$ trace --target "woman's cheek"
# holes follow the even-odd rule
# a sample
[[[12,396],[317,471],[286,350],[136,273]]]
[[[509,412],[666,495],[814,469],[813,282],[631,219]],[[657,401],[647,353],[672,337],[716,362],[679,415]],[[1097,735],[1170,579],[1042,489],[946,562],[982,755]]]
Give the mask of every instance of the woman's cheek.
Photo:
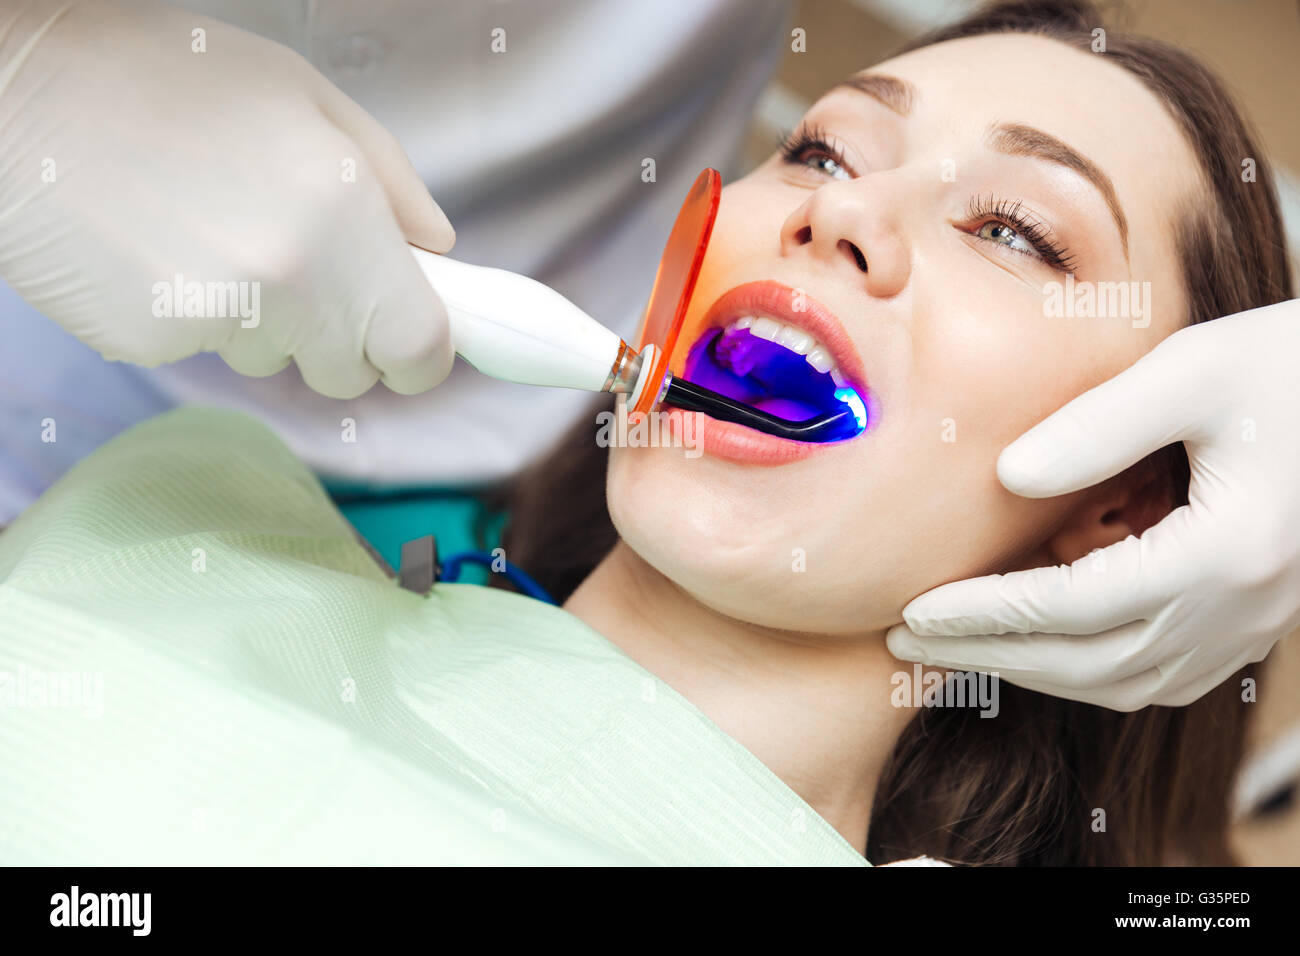
[[[779,250],[781,231],[787,218],[807,196],[806,192],[787,186],[747,178],[737,181],[723,189],[701,276],[702,282],[713,272],[724,274],[744,273],[746,265],[758,260],[769,260]]]

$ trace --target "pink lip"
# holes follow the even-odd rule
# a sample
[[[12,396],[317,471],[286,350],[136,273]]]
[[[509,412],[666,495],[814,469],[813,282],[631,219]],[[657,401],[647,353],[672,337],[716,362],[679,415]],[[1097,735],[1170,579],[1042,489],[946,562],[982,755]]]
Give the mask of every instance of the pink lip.
[[[701,450],[716,458],[742,463],[762,465],[780,465],[800,460],[832,447],[833,445],[791,441],[762,433],[738,424],[720,421],[700,412],[689,412],[673,407],[667,420],[671,435],[680,436],[684,448],[688,440],[694,441]]]
[[[705,330],[724,326],[742,315],[764,315],[800,328],[814,336],[827,348],[844,378],[866,398],[865,375],[860,357],[839,320],[830,310],[806,294],[774,281],[757,281],[738,286],[725,293],[712,305],[696,328],[692,343]],[[673,421],[679,416],[695,416],[690,424],[703,450],[716,457],[739,462],[764,465],[778,465],[800,460],[844,443],[821,444],[790,441],[735,424],[716,420],[702,413],[675,409],[669,420],[675,430],[686,424]],[[794,306],[797,295],[802,306],[799,311]]]

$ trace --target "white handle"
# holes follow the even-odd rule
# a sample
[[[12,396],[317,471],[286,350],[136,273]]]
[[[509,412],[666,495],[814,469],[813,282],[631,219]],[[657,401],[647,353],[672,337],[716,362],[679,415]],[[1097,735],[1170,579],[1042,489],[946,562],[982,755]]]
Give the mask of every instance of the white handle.
[[[472,265],[412,247],[412,253],[449,313],[453,350],[483,374],[512,382],[600,391],[604,387],[620,349],[621,339],[555,291],[537,281],[510,271]]]

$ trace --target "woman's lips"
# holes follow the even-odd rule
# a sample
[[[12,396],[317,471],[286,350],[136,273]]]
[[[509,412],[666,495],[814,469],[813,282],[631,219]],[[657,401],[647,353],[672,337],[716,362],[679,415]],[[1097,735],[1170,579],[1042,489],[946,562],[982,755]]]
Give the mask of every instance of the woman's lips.
[[[779,465],[803,459],[843,443],[805,443],[780,438],[737,424],[718,420],[700,412],[692,412],[672,407],[667,418],[671,435],[680,441],[682,447],[697,447],[703,452],[718,458],[741,463],[764,465]]]
[[[841,323],[829,309],[802,292],[774,281],[758,281],[744,284],[727,291],[712,305],[694,331],[692,341],[710,329],[723,327],[736,318],[747,315],[768,316],[782,323],[798,327],[820,341],[830,353],[845,380],[865,398],[867,393],[862,362]],[[704,452],[719,458],[738,462],[765,465],[778,465],[800,460],[844,442],[808,443],[780,438],[740,425],[715,419],[703,413],[673,408],[669,419],[670,427],[683,441],[694,440]],[[679,340],[679,349],[690,348],[684,337]]]

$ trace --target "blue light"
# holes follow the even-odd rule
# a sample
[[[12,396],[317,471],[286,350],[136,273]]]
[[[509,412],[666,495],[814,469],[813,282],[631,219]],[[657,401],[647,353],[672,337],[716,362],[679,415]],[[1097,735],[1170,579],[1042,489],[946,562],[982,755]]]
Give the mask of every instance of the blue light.
[[[849,406],[856,420],[859,432],[865,429],[867,418],[865,404],[860,396],[852,387],[845,386],[835,389],[834,397]]]

